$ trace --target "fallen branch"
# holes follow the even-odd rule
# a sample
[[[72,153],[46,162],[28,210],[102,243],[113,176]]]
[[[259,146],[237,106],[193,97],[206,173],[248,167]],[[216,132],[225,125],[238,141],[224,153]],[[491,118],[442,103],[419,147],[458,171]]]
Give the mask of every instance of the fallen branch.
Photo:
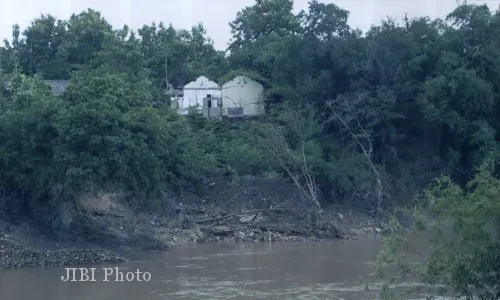
[[[257,213],[262,212],[272,212],[270,211],[279,212],[288,211],[290,210],[282,209],[274,209],[268,208],[270,209],[259,209],[247,211],[243,211],[229,214],[224,216],[214,217],[195,221],[195,223],[203,223],[208,222],[217,221],[237,216],[241,215]]]

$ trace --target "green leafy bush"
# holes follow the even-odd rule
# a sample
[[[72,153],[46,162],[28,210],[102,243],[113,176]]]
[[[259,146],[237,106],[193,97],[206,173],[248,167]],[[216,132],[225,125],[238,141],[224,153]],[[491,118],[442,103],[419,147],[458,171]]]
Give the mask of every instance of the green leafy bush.
[[[463,189],[447,177],[441,177],[427,190],[413,209],[406,211],[406,216],[411,216],[415,225],[414,235],[398,230],[386,239],[384,248],[379,257],[380,271],[395,265],[401,271],[389,277],[393,279],[403,275],[411,275],[430,285],[444,287],[443,291],[468,298],[475,297],[482,299],[498,299],[500,295],[500,165],[500,152],[497,152],[484,162],[473,179]],[[414,239],[419,236],[423,237],[424,245],[430,244],[430,248],[423,260],[415,261],[407,257],[409,239]],[[394,222],[395,228],[401,228],[398,222]]]

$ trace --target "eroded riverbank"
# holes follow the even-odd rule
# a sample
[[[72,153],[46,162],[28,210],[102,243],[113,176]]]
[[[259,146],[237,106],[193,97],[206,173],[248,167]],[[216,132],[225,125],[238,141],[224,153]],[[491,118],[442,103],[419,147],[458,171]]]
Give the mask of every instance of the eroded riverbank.
[[[145,250],[141,245],[124,244],[120,247],[96,243],[58,242],[42,235],[32,236],[26,233],[26,229],[17,229],[12,226],[9,233],[0,233],[0,268],[11,268],[89,265],[117,263],[128,261],[126,257],[132,252]],[[317,241],[323,239],[352,239],[372,236],[380,234],[380,228],[371,226],[367,226],[359,228],[351,228],[343,227],[341,232],[338,227],[329,232],[324,229],[316,232],[312,231],[295,232],[281,228],[276,224],[266,227],[250,222],[241,223],[241,218],[236,222],[230,221],[216,225],[204,225],[192,224],[189,228],[169,227],[159,224],[155,228],[150,238],[155,240],[158,246],[150,250],[163,250],[169,247],[182,246],[193,244],[208,243],[233,243],[258,242]]]
[[[15,222],[5,222],[0,228],[0,250],[2,254],[0,261],[0,268],[89,265],[122,262],[131,254],[142,251],[153,250],[163,250],[174,246],[207,243],[225,243],[311,241],[335,239],[351,239],[377,235],[383,232],[383,226],[363,211],[356,211],[347,206],[333,205],[323,208],[319,211],[311,208],[308,204],[297,200],[296,189],[292,186],[265,180],[254,179],[225,190],[222,195],[220,188],[200,199],[173,198],[169,207],[155,213],[134,211],[125,205],[118,194],[98,194],[91,197],[87,196],[80,199],[80,206],[77,213],[67,204],[61,210],[60,215],[68,216],[62,224],[57,223],[60,232],[57,236],[40,229],[37,223],[27,220]]]
[[[41,235],[35,236],[31,235],[24,229],[17,229],[11,225],[9,233],[0,233],[0,268],[12,268],[68,266],[108,264],[126,262],[129,254],[135,251],[142,251],[146,249],[140,245],[126,244],[119,246],[112,246],[107,243],[98,243],[58,242],[51,237],[47,238]],[[343,228],[341,233],[337,227],[331,231],[326,230],[295,232],[281,228],[276,224],[265,227],[249,222],[228,222],[218,225],[203,225],[193,224],[189,228],[169,227],[160,224],[156,226],[150,238],[156,241],[157,247],[149,248],[151,250],[164,250],[170,247],[181,246],[204,243],[237,243],[260,242],[317,241],[324,239],[351,239],[379,235],[380,229],[371,226],[360,228]]]

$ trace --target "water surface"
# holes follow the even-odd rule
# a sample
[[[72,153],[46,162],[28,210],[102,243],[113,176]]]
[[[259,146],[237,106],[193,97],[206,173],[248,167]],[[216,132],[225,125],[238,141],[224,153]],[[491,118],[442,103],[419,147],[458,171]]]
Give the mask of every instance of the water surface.
[[[109,300],[122,299],[126,300],[193,299],[301,299],[308,300],[323,299],[376,299],[379,292],[376,288],[367,290],[363,280],[374,278],[374,261],[380,247],[380,239],[363,239],[314,242],[272,243],[260,243],[225,245],[221,244],[207,244],[185,247],[176,247],[166,252],[141,254],[129,263],[104,267],[119,267],[124,274],[138,269],[142,272],[149,272],[152,279],[148,282],[116,282],[114,275],[108,276],[108,282],[104,282],[104,272],[101,265],[96,267],[95,278],[96,282],[63,282],[60,277],[67,275],[64,268],[25,269],[17,270],[0,270],[0,299],[13,300]]]

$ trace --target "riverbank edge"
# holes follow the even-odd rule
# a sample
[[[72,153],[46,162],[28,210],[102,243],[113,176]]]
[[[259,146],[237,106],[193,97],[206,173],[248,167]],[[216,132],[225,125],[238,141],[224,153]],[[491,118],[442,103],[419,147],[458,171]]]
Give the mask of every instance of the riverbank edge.
[[[264,242],[313,241],[335,239],[350,239],[374,237],[383,233],[382,228],[360,214],[350,217],[344,217],[341,213],[331,211],[322,213],[331,217],[334,213],[338,219],[329,227],[322,224],[312,228],[307,228],[301,231],[291,230],[288,225],[263,221],[262,213],[242,213],[229,218],[208,224],[200,224],[193,222],[179,226],[168,226],[150,221],[154,225],[154,229],[151,233],[156,245],[146,250],[166,251],[171,247],[193,245],[204,243],[233,243]],[[119,264],[128,261],[127,256],[135,251],[145,251],[144,247],[132,243],[115,246],[98,242],[83,245],[75,242],[59,242],[40,233],[35,225],[24,224],[20,226],[11,224],[5,224],[0,232],[0,269],[52,267],[73,267],[91,265]],[[41,242],[45,245],[40,247]]]
[[[283,179],[254,177],[250,176],[231,180],[215,177],[206,182],[204,192],[200,194],[186,192],[166,194],[162,208],[147,210],[134,208],[127,193],[99,191],[81,195],[72,201],[61,201],[36,220],[30,217],[13,219],[13,215],[0,210],[0,269],[6,268],[95,265],[125,263],[134,253],[153,250],[163,251],[173,247],[209,243],[231,243],[304,241],[338,239],[352,239],[380,235],[387,227],[383,217],[374,218],[365,205],[354,206],[356,199],[345,199],[339,203],[332,202],[320,208],[304,199],[293,184]],[[370,202],[364,199],[359,203]]]

